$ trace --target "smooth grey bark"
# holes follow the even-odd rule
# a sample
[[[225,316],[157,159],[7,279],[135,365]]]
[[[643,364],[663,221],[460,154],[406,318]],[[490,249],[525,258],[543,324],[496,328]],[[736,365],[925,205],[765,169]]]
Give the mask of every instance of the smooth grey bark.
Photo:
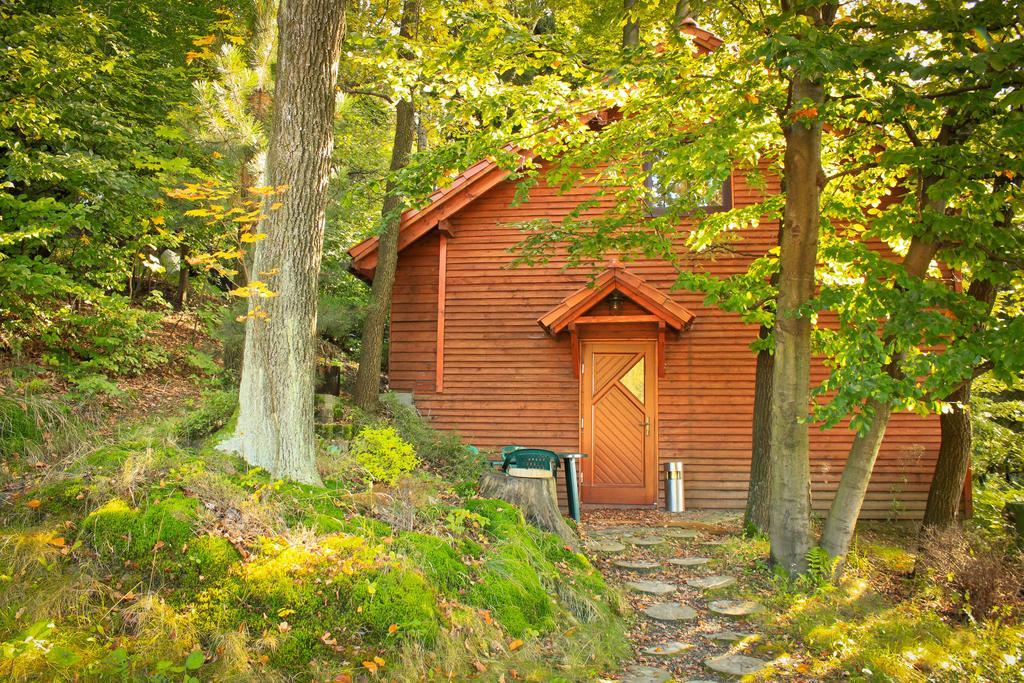
[[[276,296],[266,298],[250,297],[249,310],[251,315],[247,322],[239,416],[234,438],[221,447],[239,452],[250,464],[262,467],[276,476],[312,484],[322,483],[317,470],[313,407],[317,289],[323,243],[324,216],[332,151],[336,85],[346,2],[342,0],[286,0],[278,13],[279,41],[274,106],[267,158],[267,185],[285,189],[271,200],[282,203],[277,211],[266,210],[258,230],[267,235],[255,249],[253,277],[263,279]]]
[[[811,504],[809,450],[809,428],[810,374],[812,320],[801,310],[814,295],[820,220],[821,121],[815,116],[787,121],[784,130],[786,145],[784,157],[783,181],[786,195],[783,217],[785,227],[780,238],[779,275],[774,336],[775,349],[772,379],[772,411],[770,423],[771,479],[771,509],[769,529],[772,562],[792,574],[803,574],[807,567],[807,554],[811,544]],[[795,106],[820,108],[825,98],[823,84],[797,73],[790,79],[789,100]]]
[[[970,464],[973,441],[973,432],[969,406],[973,379],[969,378],[966,382],[949,394],[945,400],[950,406],[950,411],[940,414],[941,441],[935,469],[930,487],[923,519],[923,527],[946,528],[956,523],[960,503]],[[968,288],[968,294],[975,299],[986,304],[990,313],[994,303],[996,290],[992,282],[984,279],[975,279]]]
[[[370,300],[362,334],[360,358],[354,391],[354,402],[365,411],[375,412],[378,406],[385,327],[390,313],[391,299],[398,259],[398,242],[403,204],[392,174],[408,164],[416,134],[416,118],[412,99],[398,101],[396,108],[396,119],[390,168],[392,175],[388,180],[382,211],[383,229],[380,236],[377,250],[378,260],[374,275]],[[418,22],[419,8],[418,0],[405,0],[400,25],[400,35],[407,39],[411,37]]]
[[[771,350],[763,349],[758,352],[755,373],[754,412],[752,424],[752,447],[750,475],[744,521],[745,530],[763,533],[768,531],[770,523],[771,495],[771,426],[774,358]],[[759,338],[763,340],[770,336],[771,329],[762,325],[759,332]]]

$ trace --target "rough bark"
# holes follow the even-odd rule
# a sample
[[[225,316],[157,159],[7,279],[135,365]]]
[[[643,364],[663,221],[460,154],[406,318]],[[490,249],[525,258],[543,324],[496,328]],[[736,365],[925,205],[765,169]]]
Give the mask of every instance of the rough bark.
[[[574,550],[579,550],[578,538],[565,521],[558,507],[555,477],[541,478],[523,478],[510,476],[497,470],[489,469],[482,473],[479,483],[479,496],[500,499],[513,504],[522,510],[527,521],[541,529],[558,535],[565,544]]]
[[[771,425],[774,358],[771,350],[759,350],[757,357],[755,375],[754,411],[752,426],[752,451],[749,486],[743,526],[748,530],[764,533],[768,531],[770,522],[771,496]],[[772,333],[769,328],[761,326],[759,336],[761,340],[765,339]]]
[[[316,466],[313,404],[317,289],[323,242],[325,205],[333,142],[333,125],[340,42],[345,14],[344,0],[287,0],[278,14],[279,38],[274,110],[268,146],[267,185],[286,188],[272,200],[283,204],[276,212],[267,210],[258,230],[267,235],[255,249],[253,275],[264,280],[276,296],[250,299],[240,393],[240,411],[234,438],[221,447],[239,452],[249,462],[278,476],[312,484],[321,484]]]
[[[810,546],[810,477],[808,421],[812,321],[801,309],[813,297],[820,221],[821,124],[817,117],[788,123],[785,127],[786,146],[783,171],[786,196],[783,219],[786,227],[780,239],[780,266],[774,331],[775,355],[772,375],[773,395],[770,425],[771,475],[771,509],[769,529],[772,562],[792,574],[805,573],[807,552]],[[819,107],[825,98],[822,84],[796,74],[790,81],[790,102],[813,103]]]
[[[635,19],[630,19],[630,16],[635,9],[636,0],[623,0],[623,6],[626,17],[625,23],[623,27],[622,42],[622,47],[634,47],[639,45],[640,39],[640,28],[639,21]]]
[[[377,266],[375,270],[371,295],[362,334],[360,359],[354,391],[354,400],[359,407],[370,412],[377,411],[385,328],[390,313],[391,299],[398,259],[398,243],[402,202],[392,175],[388,182],[382,210],[383,229],[379,237]],[[393,174],[407,165],[416,135],[416,119],[412,99],[398,101],[396,108],[396,119],[390,169]],[[419,8],[418,0],[405,0],[401,22],[400,35],[405,38],[411,37],[418,19]]]
[[[950,406],[950,411],[940,415],[941,442],[933,478],[930,487],[923,522],[924,527],[946,528],[955,524],[970,463],[973,437],[971,420],[968,406],[970,401],[972,381],[969,379],[944,399]],[[990,281],[978,279],[973,281],[968,289],[968,294],[979,301],[985,302],[990,311],[995,299],[995,289]]]

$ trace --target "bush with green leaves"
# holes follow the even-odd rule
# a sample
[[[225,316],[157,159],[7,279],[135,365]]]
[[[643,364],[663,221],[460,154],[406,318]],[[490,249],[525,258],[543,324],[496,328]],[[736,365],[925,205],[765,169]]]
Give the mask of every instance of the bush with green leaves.
[[[365,427],[350,444],[350,453],[365,471],[372,481],[393,486],[399,478],[412,472],[420,463],[413,446],[402,438],[393,427]]]

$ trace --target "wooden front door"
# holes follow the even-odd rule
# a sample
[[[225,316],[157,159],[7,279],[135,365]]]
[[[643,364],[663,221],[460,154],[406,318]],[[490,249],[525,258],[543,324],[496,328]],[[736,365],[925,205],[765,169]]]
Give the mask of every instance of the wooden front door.
[[[656,342],[637,341],[633,342],[582,342],[581,403],[582,450],[590,457],[583,460],[582,501],[592,503],[619,504],[650,504],[655,502],[657,494],[656,413],[657,396],[656,377]]]

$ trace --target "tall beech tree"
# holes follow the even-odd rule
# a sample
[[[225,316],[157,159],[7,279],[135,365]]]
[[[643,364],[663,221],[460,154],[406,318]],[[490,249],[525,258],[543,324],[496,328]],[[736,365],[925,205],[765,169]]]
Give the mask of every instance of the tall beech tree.
[[[391,175],[388,179],[382,210],[382,229],[379,236],[378,259],[373,281],[371,296],[363,329],[359,364],[354,391],[354,400],[362,410],[373,411],[377,410],[385,329],[389,315],[398,256],[398,242],[401,214],[405,205],[394,174],[407,166],[416,136],[416,118],[412,96],[409,94],[397,102],[393,145],[390,166]],[[408,40],[413,37],[419,20],[419,0],[404,0],[399,33],[400,39]]]
[[[250,462],[278,476],[319,485],[313,418],[313,406],[317,288],[324,233],[324,215],[332,149],[337,76],[346,4],[343,0],[287,0],[278,13],[278,54],[273,117],[268,143],[267,184],[280,192],[273,199],[280,207],[268,207],[258,230],[267,237],[257,244],[252,275],[266,283],[266,290],[250,282],[250,300],[240,392],[240,410],[234,438],[228,445]]]

